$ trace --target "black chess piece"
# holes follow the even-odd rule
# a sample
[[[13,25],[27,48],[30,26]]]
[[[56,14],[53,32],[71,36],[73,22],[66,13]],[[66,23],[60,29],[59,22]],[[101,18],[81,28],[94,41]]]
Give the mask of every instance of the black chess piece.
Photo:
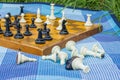
[[[5,25],[6,29],[4,33],[4,36],[8,37],[13,36],[12,32],[10,30],[9,20],[9,16],[7,14],[5,18],[6,22],[5,20]]]
[[[15,15],[14,18],[15,19],[13,23],[13,25],[16,25],[18,21],[18,15]]]
[[[29,31],[29,25],[26,25],[26,31],[24,33],[25,36],[29,36],[33,34]]]
[[[9,19],[8,17],[9,22],[9,26],[12,27],[13,25],[11,21],[11,13],[7,13],[8,16],[9,14]]]
[[[50,36],[50,29],[48,27],[46,34],[45,33],[45,38],[44,39],[49,41],[50,40],[54,39]]]
[[[66,22],[68,21],[64,20],[62,22],[62,30],[60,32],[61,35],[65,35],[70,33],[67,31],[66,24]]]
[[[24,6],[20,6],[20,11],[19,15],[20,15],[25,12],[23,10]]]
[[[17,32],[14,37],[16,39],[23,39],[24,37],[20,31],[20,23],[18,23],[16,24],[17,28]]]
[[[47,23],[45,23],[43,24],[44,28],[42,32],[42,34],[46,34],[47,32]]]
[[[43,39],[42,34],[42,29],[38,29],[38,37],[35,41],[36,44],[44,44],[45,43],[45,39]]]
[[[32,23],[30,26],[30,28],[36,28],[37,27],[34,22],[35,20],[35,18],[33,18],[31,19]]]

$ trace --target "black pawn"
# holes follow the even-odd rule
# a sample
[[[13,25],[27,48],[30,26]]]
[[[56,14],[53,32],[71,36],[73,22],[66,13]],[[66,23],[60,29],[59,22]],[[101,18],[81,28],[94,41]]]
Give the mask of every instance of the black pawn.
[[[44,39],[49,41],[50,40],[54,39],[50,36],[50,29],[47,29],[47,31],[45,35],[45,38]]]
[[[44,28],[42,32],[42,34],[46,34],[47,32],[47,23],[45,23],[43,24]]]
[[[20,23],[17,23],[16,27],[17,25],[17,32],[14,37],[16,39],[23,39],[24,37],[20,31]]]
[[[35,20],[35,18],[33,18],[31,19],[32,23],[30,26],[30,28],[36,28],[36,26],[34,22]]]
[[[5,23],[6,30],[5,31],[4,36],[8,37],[13,36],[12,32],[10,30],[9,20],[9,16],[8,16],[6,17],[5,18],[6,22]]]
[[[29,31],[29,25],[26,25],[26,31],[24,33],[25,36],[29,36],[33,34]]]
[[[64,20],[62,22],[62,30],[60,32],[61,35],[64,35],[69,34],[66,27],[66,22],[68,21]]]
[[[24,6],[20,6],[20,11],[19,15],[20,15],[25,12],[23,10]]]
[[[38,37],[35,41],[36,44],[44,44],[45,43],[45,39],[43,39],[42,34],[42,29],[38,29]]]

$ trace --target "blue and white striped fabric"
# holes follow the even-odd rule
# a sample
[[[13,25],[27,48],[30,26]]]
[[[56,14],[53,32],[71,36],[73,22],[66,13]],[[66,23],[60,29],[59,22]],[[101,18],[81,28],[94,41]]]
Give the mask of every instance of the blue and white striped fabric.
[[[81,21],[86,21],[86,14],[88,13],[92,14],[92,20],[93,20],[103,15],[107,14],[108,15],[104,16],[100,22],[103,26],[103,32],[90,37],[77,42],[76,45],[76,46],[79,51],[81,47],[84,46],[88,47],[90,50],[92,45],[98,43],[102,49],[104,49],[106,53],[105,54],[105,58],[101,59],[88,56],[83,60],[84,64],[89,66],[91,70],[90,71],[90,72],[86,74],[81,71],[82,70],[69,71],[65,69],[65,65],[61,66],[58,61],[55,63],[49,60],[43,61],[40,56],[33,55],[25,53],[23,53],[24,55],[38,59],[37,60],[37,62],[29,62],[19,65],[16,64],[16,59],[17,51],[9,49],[2,47],[0,47],[0,80],[120,80],[120,36],[119,38],[120,33],[117,33],[117,35],[109,34],[105,34],[108,33],[114,33],[120,30],[119,26],[117,25],[109,13],[110,12],[104,11],[94,11],[79,9],[75,9],[73,12],[73,9],[69,8],[67,8],[63,11],[65,11],[65,16],[69,19]],[[24,10],[26,13],[29,12],[36,13],[38,7],[39,8],[41,9],[41,13],[42,15],[46,15],[50,14],[50,6],[49,4],[39,3],[19,4],[13,4],[9,3],[9,4],[4,3],[0,3],[0,13],[2,16],[0,17],[4,17],[6,13],[10,12],[13,15],[19,14],[19,6],[23,5],[25,6]],[[55,6],[55,14],[57,17],[61,17],[61,13],[60,12],[63,7],[59,6]],[[71,52],[66,50],[64,47],[62,50],[68,53],[70,59],[70,56]],[[99,20],[97,20],[93,23],[99,23]]]

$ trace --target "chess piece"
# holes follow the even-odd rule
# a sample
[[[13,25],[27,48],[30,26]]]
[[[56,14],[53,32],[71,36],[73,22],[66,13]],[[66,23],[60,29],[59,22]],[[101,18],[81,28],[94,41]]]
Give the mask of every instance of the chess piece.
[[[62,21],[64,20],[59,20],[58,22],[59,24],[57,28],[56,29],[56,30],[60,30],[58,31],[62,30]]]
[[[47,33],[45,34],[45,38],[44,39],[48,41],[53,39],[50,35],[50,29],[47,29]]]
[[[80,54],[84,56],[88,55],[100,58],[103,58],[105,56],[102,54],[96,53],[87,49],[86,47],[82,47],[80,53]]]
[[[49,17],[49,15],[46,16],[47,21],[46,19],[45,23],[50,24],[51,24]]]
[[[56,5],[52,3],[51,5],[50,3],[51,7],[51,13],[49,18],[53,20],[57,18],[55,17],[54,12],[54,5]]]
[[[35,22],[39,23],[42,22],[42,21],[40,17],[40,9],[38,7],[37,13],[37,17],[35,21]]]
[[[12,27],[13,26],[10,18],[11,18],[11,13],[7,13],[8,16],[9,14],[9,19],[8,17],[9,21],[9,26]]]
[[[85,66],[83,63],[83,59],[79,57],[75,56],[71,58],[72,59],[67,60],[66,65],[66,69],[69,70],[77,70],[82,69],[84,73],[88,73],[90,70],[89,66]]]
[[[14,37],[16,39],[23,39],[24,37],[20,31],[20,23],[18,23],[16,24],[17,28],[17,32]]]
[[[66,19],[64,11],[62,11],[62,16],[61,20],[66,20]]]
[[[44,60],[51,60],[55,62],[56,62],[56,55],[57,54],[53,53],[50,55],[46,55],[48,56],[43,55],[42,58]]]
[[[5,17],[5,21],[6,19],[5,24],[6,29],[4,35],[6,37],[14,36],[13,35],[11,31],[10,30],[9,21],[9,17],[8,13]]]
[[[26,23],[26,19],[25,21],[24,17],[25,16],[23,12],[21,15],[20,23]]]
[[[44,28],[42,32],[42,34],[46,34],[47,32],[47,23],[45,23],[43,24]]]
[[[98,44],[94,44],[92,48],[92,51],[98,53],[103,53],[104,55],[105,51],[99,48]]]
[[[45,39],[43,39],[42,34],[42,29],[38,29],[38,37],[35,41],[36,44],[44,44],[45,43]]]
[[[37,27],[34,22],[35,20],[35,18],[33,18],[31,19],[32,23],[30,26],[30,28],[36,28]]]
[[[13,23],[15,25],[16,25],[18,21],[17,18],[18,20],[18,15],[15,15],[14,18],[15,19]]]
[[[62,22],[62,28],[60,32],[61,35],[65,35],[70,33],[67,31],[66,24],[66,22],[68,21],[64,20]]]
[[[32,34],[29,30],[29,25],[26,25],[26,31],[24,33],[25,36],[31,36]]]
[[[24,6],[20,6],[20,11],[19,15],[20,15],[25,12],[23,10]]]
[[[59,50],[61,50],[59,46],[55,46],[53,47],[51,52],[55,54],[58,54],[58,58],[60,59],[60,64],[63,65],[64,65],[66,61],[68,58],[68,57],[67,53],[66,53],[62,51]]]
[[[76,56],[83,58],[84,58],[84,56],[79,54],[77,48],[74,46],[76,45],[75,41],[70,40],[70,41],[67,42],[65,46],[67,50],[68,50],[72,51],[71,56],[71,57]]]
[[[87,20],[85,24],[85,26],[89,26],[88,27],[93,25],[91,21],[91,17],[92,15],[91,14],[87,14]]]
[[[22,54],[20,53],[22,52],[18,52],[16,59],[16,63],[19,64],[21,64],[25,62],[34,62],[38,60],[34,58],[30,58]]]

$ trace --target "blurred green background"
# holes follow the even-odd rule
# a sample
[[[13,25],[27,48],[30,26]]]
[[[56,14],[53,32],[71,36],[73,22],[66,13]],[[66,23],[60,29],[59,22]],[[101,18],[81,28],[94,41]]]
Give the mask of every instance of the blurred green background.
[[[53,3],[65,6],[66,7],[71,6],[69,7],[78,8],[85,8],[93,10],[105,10],[110,11],[111,14],[115,14],[115,15],[119,21],[120,23],[120,0],[0,0],[0,2],[26,2],[24,3],[31,2],[42,2]]]

